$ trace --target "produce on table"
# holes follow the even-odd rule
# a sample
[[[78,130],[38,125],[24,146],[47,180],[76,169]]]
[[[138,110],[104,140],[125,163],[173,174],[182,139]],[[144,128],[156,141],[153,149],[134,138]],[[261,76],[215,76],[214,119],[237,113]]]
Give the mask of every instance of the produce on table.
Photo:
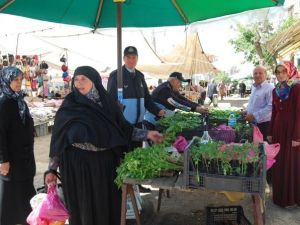
[[[236,138],[237,142],[241,142],[246,141],[252,142],[253,138],[253,128],[251,124],[247,123],[237,123],[237,124],[235,128],[236,134]]]
[[[222,175],[237,176],[248,176],[255,177],[260,175],[260,171],[259,164],[261,157],[261,152],[258,144],[247,143],[241,144],[226,144],[222,142],[215,141],[211,141],[206,144],[201,144],[199,138],[194,145],[190,149],[191,154],[191,158],[196,170],[197,174],[202,173],[206,173]]]
[[[126,154],[124,160],[121,165],[117,169],[117,177],[115,181],[120,188],[125,178],[129,177],[135,179],[142,180],[160,176],[160,174],[166,171],[179,171],[183,169],[182,160],[176,156],[170,155],[165,149],[165,144],[157,144],[147,148],[137,148],[133,151]]]
[[[217,108],[213,108],[209,110],[209,115],[211,118],[220,119],[226,119],[226,121],[229,117],[231,113],[235,113],[234,114],[237,119],[240,115],[240,109],[238,108],[230,107],[232,108],[225,109]]]
[[[200,118],[198,113],[184,112],[180,112],[182,111],[175,113],[173,116],[167,117],[160,119],[157,123],[157,125],[162,127],[165,128],[172,127],[170,126],[176,125],[180,127],[182,128],[180,129],[192,129],[198,127],[201,123],[202,122]]]
[[[160,176],[162,172],[173,170],[174,171],[178,171],[183,170],[182,159],[178,158],[174,158],[174,154],[168,153],[165,149],[172,145],[178,133],[182,132],[182,130],[189,128],[194,128],[200,125],[201,121],[198,114],[191,113],[179,112],[172,116],[161,119],[158,123],[165,128],[163,132],[165,139],[162,144],[157,144],[147,148],[137,148],[133,151],[126,154],[124,159],[122,163],[117,170],[117,177],[115,181],[119,187],[122,185],[123,180],[127,177],[141,180]]]

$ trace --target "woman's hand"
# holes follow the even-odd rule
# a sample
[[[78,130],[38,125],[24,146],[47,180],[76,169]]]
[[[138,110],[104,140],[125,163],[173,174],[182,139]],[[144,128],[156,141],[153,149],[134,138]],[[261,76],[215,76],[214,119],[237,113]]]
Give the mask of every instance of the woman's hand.
[[[296,141],[292,141],[292,147],[296,147],[300,146],[300,142]]]
[[[52,184],[56,185],[57,183],[57,177],[54,173],[50,172],[48,172],[45,176],[45,181],[44,181],[47,186],[48,184],[48,186]]]
[[[8,162],[3,162],[5,163],[1,163],[0,166],[0,171],[1,175],[2,175],[6,176],[9,172],[10,168],[10,163]]]
[[[147,138],[148,139],[149,139],[155,143],[159,143],[163,142],[164,138],[163,135],[156,131],[148,131]]]
[[[272,136],[267,136],[267,139],[269,143],[272,143]]]

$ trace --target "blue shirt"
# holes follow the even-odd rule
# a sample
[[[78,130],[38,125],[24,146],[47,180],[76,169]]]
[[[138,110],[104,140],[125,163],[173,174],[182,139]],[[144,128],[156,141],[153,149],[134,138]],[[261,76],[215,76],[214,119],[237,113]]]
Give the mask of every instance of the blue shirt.
[[[255,83],[252,87],[251,94],[247,108],[247,113],[253,114],[255,118],[255,122],[258,123],[266,122],[271,120],[272,110],[272,91],[274,87],[266,81],[265,81],[259,85],[255,85]]]

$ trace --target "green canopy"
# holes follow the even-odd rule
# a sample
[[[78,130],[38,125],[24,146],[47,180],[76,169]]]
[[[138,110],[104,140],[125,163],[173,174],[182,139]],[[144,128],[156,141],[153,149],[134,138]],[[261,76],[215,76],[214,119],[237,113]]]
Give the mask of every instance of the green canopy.
[[[285,0],[194,0],[128,0],[123,3],[122,27],[149,27],[166,26],[183,25],[198,21],[222,16],[259,8],[270,7],[283,4]],[[77,25],[94,28],[101,28],[116,27],[116,5],[113,0],[0,0],[0,12],[10,14],[59,23]]]
[[[0,13],[4,13],[42,20],[59,23],[76,25],[88,27],[96,29],[101,28],[117,27],[117,34],[118,38],[117,42],[118,80],[118,98],[122,100],[122,72],[121,67],[122,63],[121,50],[121,39],[122,41],[121,27],[148,27],[169,26],[184,25],[203,20],[241,12],[249,10],[280,5],[284,4],[284,0],[190,0],[0,0]]]

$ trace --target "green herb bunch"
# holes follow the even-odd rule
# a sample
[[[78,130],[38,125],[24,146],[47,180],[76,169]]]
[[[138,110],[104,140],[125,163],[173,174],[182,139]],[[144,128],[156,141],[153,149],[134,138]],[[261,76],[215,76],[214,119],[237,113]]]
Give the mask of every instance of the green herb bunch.
[[[182,166],[174,163],[170,162],[170,154],[165,150],[165,146],[162,144],[157,144],[147,148],[137,148],[133,151],[126,154],[124,160],[121,165],[117,169],[117,177],[115,180],[116,184],[120,187],[126,177],[141,180],[147,179],[160,176],[160,172],[173,170],[174,171],[178,171],[182,170]]]
[[[183,129],[192,129],[197,127],[201,124],[201,120],[198,113],[184,112],[178,112],[171,116],[160,119],[156,124],[166,128],[167,128],[175,125],[180,127]]]
[[[201,122],[199,114],[191,113],[179,112],[170,117],[162,118],[158,123],[165,128],[163,132],[164,138],[165,138],[163,143],[154,145],[150,147],[146,148],[137,148],[133,151],[126,154],[123,161],[117,170],[117,177],[115,181],[120,188],[125,178],[128,177],[141,180],[156,177],[158,177],[162,171],[166,171],[171,170],[179,171],[183,169],[182,165],[175,164],[171,162],[169,153],[165,151],[165,148],[171,146],[175,139],[177,135],[185,129],[190,128],[195,128],[199,126]]]
[[[218,119],[222,119],[227,120],[231,113],[235,113],[234,114],[236,118],[239,116],[239,109],[237,108],[233,108],[233,107],[229,109],[225,109],[215,108],[210,109],[209,114],[210,117],[213,118]]]

